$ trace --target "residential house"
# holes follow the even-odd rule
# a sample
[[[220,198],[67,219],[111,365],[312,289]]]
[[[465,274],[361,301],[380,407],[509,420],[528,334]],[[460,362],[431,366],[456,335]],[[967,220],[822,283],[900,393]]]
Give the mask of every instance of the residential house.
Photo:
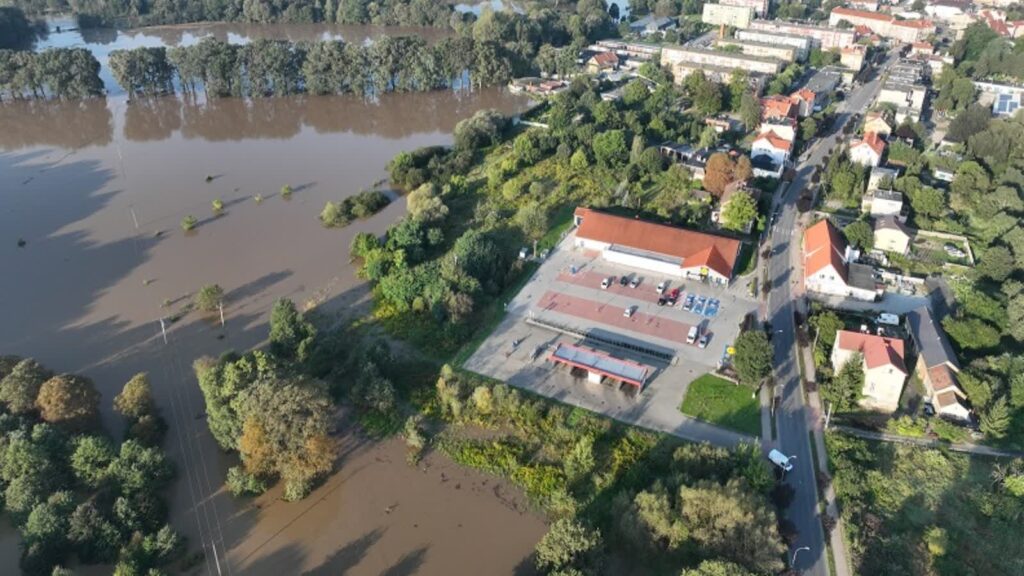
[[[743,124],[739,120],[726,116],[717,116],[715,117],[709,117],[704,119],[705,125],[712,127],[716,133],[721,134],[728,132],[739,132],[743,131]]]
[[[823,220],[805,229],[803,242],[804,254],[803,264],[805,289],[809,292],[835,296],[849,297],[859,300],[874,301],[878,295],[872,267],[854,262],[855,251],[850,249],[840,231],[827,220]]]
[[[863,209],[865,211],[878,209],[878,212],[872,212],[873,215],[899,214],[903,205],[903,201],[902,194],[891,190],[892,186],[899,174],[898,170],[884,167],[874,167],[870,170],[867,188],[867,192],[873,192],[881,189],[891,192],[891,197],[882,197],[881,199],[890,203],[885,205],[881,205],[876,208],[873,205]]]
[[[814,92],[806,88],[802,88],[790,95],[790,99],[793,101],[797,108],[797,113],[799,117],[806,117],[811,115],[815,112],[818,95]]]
[[[925,387],[927,398],[940,416],[960,421],[970,421],[970,411],[966,406],[967,397],[958,385],[956,376],[960,370],[954,351],[940,324],[933,316],[932,312],[928,306],[923,306],[912,311],[906,315],[907,326],[918,353],[918,359],[915,370]]]
[[[769,0],[719,0],[718,3],[724,5],[746,7],[753,9],[755,15],[761,16],[767,13],[770,4]]]
[[[756,204],[759,200],[761,195],[760,189],[750,186],[744,181],[735,181],[726,185],[718,201],[719,208],[711,213],[711,218],[713,222],[721,222],[721,213],[738,194],[744,194],[750,196]],[[753,219],[748,223],[744,232],[749,233],[757,220]]]
[[[934,48],[931,43],[923,41],[913,42],[911,45],[910,56],[929,56],[934,52]]]
[[[1016,111],[1024,107],[1024,94],[1001,94],[997,95],[992,107],[992,112],[994,116],[1010,116],[1015,115]]]
[[[942,20],[948,21],[964,15],[969,11],[971,3],[969,0],[933,0],[923,9],[928,16]]]
[[[887,215],[875,218],[873,226],[873,243],[875,249],[904,255],[908,253],[910,244],[913,237],[913,231],[900,222],[895,216]]]
[[[877,166],[880,164],[886,148],[886,143],[875,132],[867,132],[862,139],[852,139],[848,153],[849,158],[851,162],[865,166]]]
[[[667,17],[657,17],[653,15],[647,15],[629,24],[630,31],[641,36],[650,36],[656,34],[660,34],[668,30],[673,30],[677,27],[675,19]]]
[[[598,52],[590,57],[587,61],[587,71],[593,74],[597,74],[602,72],[619,70],[620,60],[618,55],[613,52]]]
[[[935,33],[936,29],[934,23],[927,19],[911,20],[900,20],[891,15],[840,7],[832,8],[829,19],[829,26],[836,27],[840,22],[845,21],[855,26],[863,26],[879,36],[907,43],[923,40]]]
[[[753,56],[716,50],[686,46],[664,46],[661,53],[661,65],[670,69],[673,73],[678,84],[689,74],[701,69],[706,76],[720,78],[727,82],[735,69],[741,69],[751,74],[764,75],[776,74],[782,71],[785,63],[777,58]],[[705,7],[713,5],[705,4]]]
[[[878,12],[879,4],[877,0],[849,0],[845,3],[849,8],[857,10],[872,12]]]
[[[866,56],[866,47],[862,45],[854,45],[840,49],[840,64],[845,67],[857,72],[863,68],[864,60]]]
[[[672,277],[697,279],[719,284],[728,284],[732,279],[741,243],[736,239],[601,212],[580,206],[574,213],[575,232],[574,245],[586,249],[599,251],[603,259],[618,264],[650,271]]]
[[[718,48],[723,48],[734,47],[739,49],[742,54],[753,56],[762,57],[775,58],[787,62],[795,62],[797,59],[797,49],[791,46],[784,45],[743,40],[732,38],[723,38],[715,41],[714,45]]]
[[[904,384],[908,375],[908,371],[905,365],[904,342],[900,339],[844,330],[838,330],[831,356],[832,365],[837,373],[853,358],[860,355],[864,377],[863,394],[860,404],[867,409],[890,413],[895,411],[898,407]]]
[[[874,133],[881,136],[889,136],[892,131],[892,127],[884,112],[875,112],[866,113],[863,128],[863,133]]]
[[[766,156],[770,158],[773,164],[784,166],[787,164],[793,147],[793,142],[780,136],[773,131],[769,130],[760,134],[753,142],[751,146],[751,155],[752,159],[760,156]]]
[[[1024,36],[1024,20],[1011,21],[1006,19],[1006,15],[1002,11],[994,10],[980,10],[979,15],[980,19],[986,23],[991,29],[1001,36],[1011,38],[1019,38]]]

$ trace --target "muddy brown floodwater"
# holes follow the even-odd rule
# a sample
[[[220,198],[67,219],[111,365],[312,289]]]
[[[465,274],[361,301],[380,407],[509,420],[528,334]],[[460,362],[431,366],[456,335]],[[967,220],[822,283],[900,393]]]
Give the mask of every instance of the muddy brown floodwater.
[[[101,392],[106,428],[117,433],[122,426],[110,409],[111,399],[134,372],[150,373],[159,406],[171,426],[165,446],[179,473],[169,494],[172,523],[207,553],[200,571],[209,574],[424,574],[508,574],[529,569],[520,566],[545,529],[541,517],[522,511],[516,491],[433,457],[426,472],[407,466],[401,442],[364,443],[353,433],[343,435],[344,455],[335,474],[309,498],[299,503],[284,503],[276,491],[250,502],[233,499],[222,489],[226,470],[236,459],[221,452],[210,437],[191,363],[197,356],[251,348],[265,341],[270,306],[280,296],[333,313],[352,312],[367,304],[367,289],[347,263],[350,239],[359,231],[381,233],[406,210],[401,200],[373,217],[340,230],[323,229],[316,218],[325,202],[352,195],[386,177],[385,163],[401,150],[450,142],[454,123],[485,107],[512,113],[525,109],[525,101],[496,89],[472,94],[439,93],[391,95],[374,104],[347,97],[282,98],[249,102],[229,99],[203,104],[168,98],[128,103],[121,97],[80,102],[8,103],[0,106],[0,352],[35,357],[53,369],[90,375]],[[181,306],[201,285],[218,282],[227,292],[226,326],[194,313],[169,326],[165,345],[159,321]],[[16,534],[0,530],[0,574],[17,569]],[[188,235],[178,225],[185,215],[197,216],[201,225]],[[227,209],[214,218],[210,201],[220,198]],[[283,184],[294,188],[290,200],[279,196]]]

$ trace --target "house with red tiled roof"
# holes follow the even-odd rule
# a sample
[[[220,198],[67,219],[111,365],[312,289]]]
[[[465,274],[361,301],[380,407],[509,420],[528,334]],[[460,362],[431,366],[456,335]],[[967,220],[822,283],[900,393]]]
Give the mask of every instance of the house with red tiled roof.
[[[762,121],[766,121],[778,119],[795,119],[797,116],[796,104],[788,97],[780,95],[766,97],[761,99],[761,113]]]
[[[760,134],[751,145],[751,159],[755,158],[759,156],[766,156],[770,158],[775,165],[785,166],[789,159],[793,146],[793,142],[779,135],[774,130],[770,130]]]
[[[813,91],[805,87],[798,90],[790,95],[790,100],[796,105],[798,117],[805,117],[813,114],[818,100],[819,95]]]
[[[868,409],[890,413],[898,409],[900,397],[908,374],[904,359],[904,343],[901,339],[843,330],[839,330],[837,334],[831,357],[833,368],[838,373],[850,360],[859,356],[864,374],[863,396],[859,404]]]
[[[917,42],[913,42],[911,46],[910,55],[921,55],[926,56],[930,55],[934,52],[934,48],[932,44],[928,42],[922,41]]]
[[[923,40],[936,31],[934,23],[928,19],[910,20],[899,20],[890,15],[841,7],[836,7],[830,12],[829,26],[836,27],[843,21],[847,22],[857,29],[862,27],[871,33],[885,38],[889,38],[908,43]]]
[[[804,230],[803,247],[803,272],[805,289],[810,292],[834,296],[849,297],[857,300],[874,301],[878,295],[872,267],[854,262],[855,251],[851,250],[841,232],[829,220],[822,220]]]
[[[617,70],[620,65],[619,56],[614,52],[609,51],[607,52],[598,52],[591,57],[587,62],[587,66],[588,72],[596,74],[597,73],[609,70]]]
[[[852,139],[848,152],[849,158],[851,162],[865,166],[875,167],[880,164],[886,148],[886,143],[876,132],[867,132],[862,139]]]
[[[583,249],[599,251],[603,259],[615,263],[659,273],[678,278],[692,278],[727,285],[732,279],[741,244],[739,240],[652,222],[610,214],[579,206],[574,213],[575,232],[574,245]]]

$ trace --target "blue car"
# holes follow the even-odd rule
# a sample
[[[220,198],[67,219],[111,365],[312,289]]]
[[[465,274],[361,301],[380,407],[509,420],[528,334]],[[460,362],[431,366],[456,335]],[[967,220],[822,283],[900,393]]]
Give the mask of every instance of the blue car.
[[[692,310],[694,303],[695,297],[693,293],[689,293],[686,297],[683,304],[683,310],[688,311]]]
[[[696,303],[693,309],[693,312],[699,315],[703,315],[707,299],[704,295],[697,298]]]
[[[719,308],[721,302],[717,299],[713,299],[709,301],[709,302],[705,311],[705,315],[709,317],[713,317],[717,315]]]

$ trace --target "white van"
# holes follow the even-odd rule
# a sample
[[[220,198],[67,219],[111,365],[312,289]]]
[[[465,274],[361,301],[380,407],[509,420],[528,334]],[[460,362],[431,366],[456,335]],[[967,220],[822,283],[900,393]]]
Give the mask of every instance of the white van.
[[[694,344],[698,337],[698,326],[691,326],[688,333],[687,338],[687,344]]]
[[[772,449],[768,456],[771,461],[782,469],[787,472],[793,470],[793,465],[788,457],[776,449]]]

